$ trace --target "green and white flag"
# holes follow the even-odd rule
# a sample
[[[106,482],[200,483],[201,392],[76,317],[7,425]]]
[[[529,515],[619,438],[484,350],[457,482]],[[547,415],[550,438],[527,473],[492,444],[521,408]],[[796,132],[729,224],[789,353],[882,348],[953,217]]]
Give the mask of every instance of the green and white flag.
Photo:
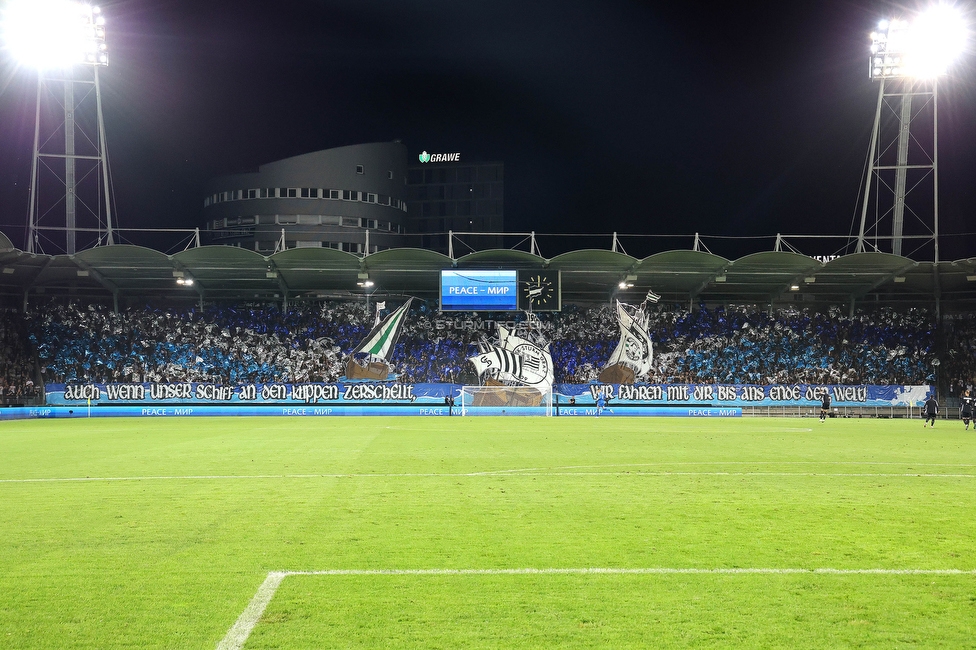
[[[404,322],[406,314],[412,301],[412,298],[390,314],[371,330],[368,336],[359,344],[352,354],[365,353],[374,358],[386,360],[397,340],[400,328]]]

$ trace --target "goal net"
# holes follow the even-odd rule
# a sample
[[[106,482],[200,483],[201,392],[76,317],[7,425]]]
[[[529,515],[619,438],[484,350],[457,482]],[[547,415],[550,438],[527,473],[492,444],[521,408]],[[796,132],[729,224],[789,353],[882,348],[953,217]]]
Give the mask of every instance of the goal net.
[[[535,388],[527,386],[486,385],[482,386],[462,386],[459,403],[461,415],[495,414],[532,415],[552,416],[553,395],[551,389],[544,393]]]

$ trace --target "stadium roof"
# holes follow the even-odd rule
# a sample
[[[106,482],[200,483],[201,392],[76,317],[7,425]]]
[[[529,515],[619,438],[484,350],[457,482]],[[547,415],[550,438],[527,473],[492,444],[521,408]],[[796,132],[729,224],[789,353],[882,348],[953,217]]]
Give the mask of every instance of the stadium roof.
[[[734,260],[696,250],[671,250],[640,259],[609,250],[577,250],[548,259],[520,250],[492,250],[475,252],[453,259],[433,251],[408,248],[387,250],[363,257],[327,248],[295,248],[268,256],[232,246],[204,246],[169,255],[151,249],[129,245],[101,246],[70,255],[30,254],[15,248],[7,237],[0,233],[0,295],[27,300],[39,295],[85,298],[115,298],[129,301],[189,297],[201,300],[344,298],[362,296],[365,290],[374,295],[413,295],[436,303],[441,269],[553,269],[561,272],[563,302],[588,303],[606,301],[616,294],[626,301],[640,301],[649,290],[669,301],[687,303],[803,303],[860,304],[867,301],[889,304],[934,304],[937,295],[945,307],[976,301],[976,258],[936,264],[878,252],[844,255],[825,263],[804,255],[782,251],[759,252]],[[181,278],[194,280],[192,285],[176,283]],[[367,278],[375,284],[370,288],[360,286]],[[634,286],[618,290],[621,280]]]

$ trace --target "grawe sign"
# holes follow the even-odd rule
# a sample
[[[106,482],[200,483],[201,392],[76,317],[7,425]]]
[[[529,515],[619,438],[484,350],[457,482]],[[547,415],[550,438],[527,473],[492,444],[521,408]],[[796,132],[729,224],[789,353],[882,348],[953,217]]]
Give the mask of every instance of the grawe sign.
[[[460,162],[460,152],[452,153],[433,153],[433,154],[423,151],[419,156],[420,163],[439,162]]]

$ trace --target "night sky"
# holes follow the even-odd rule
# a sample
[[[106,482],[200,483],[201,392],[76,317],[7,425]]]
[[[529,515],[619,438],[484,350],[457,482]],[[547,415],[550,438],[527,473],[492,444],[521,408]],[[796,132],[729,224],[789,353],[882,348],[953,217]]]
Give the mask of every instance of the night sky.
[[[893,5],[866,1],[734,3],[589,1],[296,0],[282,3],[123,0],[103,3],[112,62],[102,73],[105,119],[121,227],[193,227],[201,223],[203,183],[213,176],[256,169],[262,163],[330,147],[401,138],[414,161],[421,150],[461,152],[464,160],[504,161],[506,229],[577,233],[706,234],[728,236],[770,236],[779,233],[847,234],[852,230],[878,89],[867,77],[867,36],[880,18],[894,15]],[[940,157],[943,258],[972,257],[976,237],[950,237],[976,230],[976,61],[970,54],[940,89]],[[16,245],[24,245],[34,100],[34,77],[4,61],[0,99],[0,223]],[[712,252],[730,257],[773,247],[772,239],[751,241],[705,240]],[[624,241],[633,256],[690,244],[690,239]],[[831,254],[840,246],[836,241],[802,244],[804,254]],[[552,243],[543,255],[577,245]]]

